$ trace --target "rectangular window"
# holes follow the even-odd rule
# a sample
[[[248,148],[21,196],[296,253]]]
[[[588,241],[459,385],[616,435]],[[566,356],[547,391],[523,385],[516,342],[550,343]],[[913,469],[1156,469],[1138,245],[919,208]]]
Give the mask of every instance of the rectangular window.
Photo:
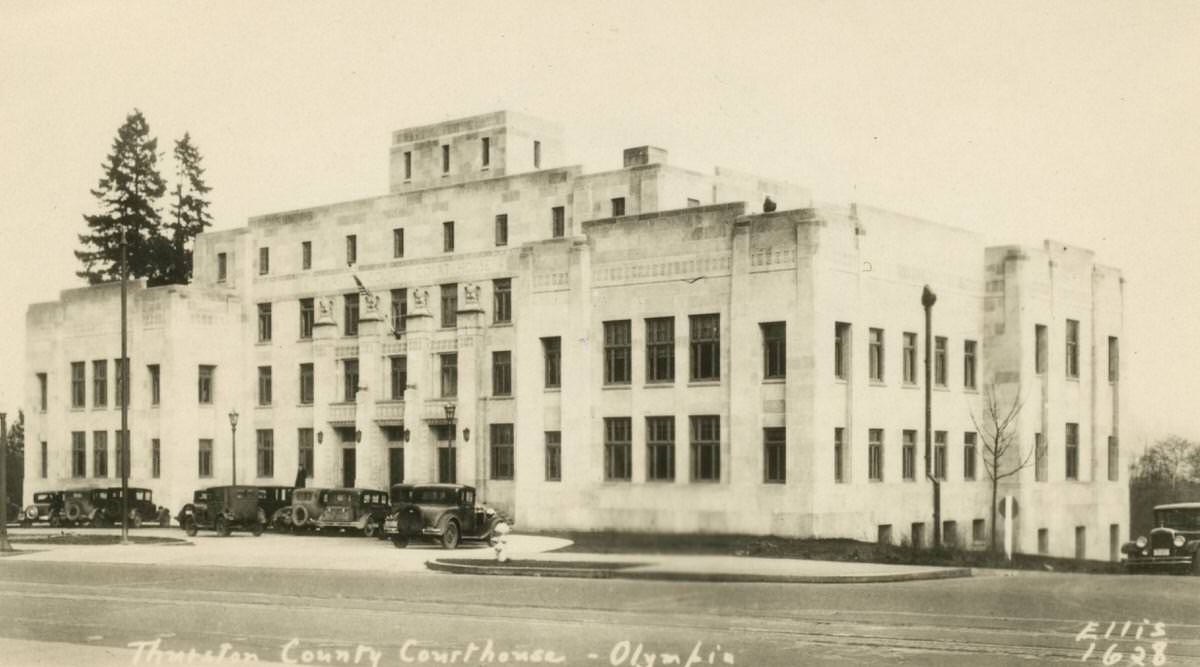
[[[720,379],[720,314],[690,316],[691,361],[690,376],[691,381],[708,381]]]
[[[443,222],[443,252],[453,252],[455,248],[454,225],[454,221]]]
[[[760,324],[763,339],[764,379],[781,379],[786,377],[786,322],[772,322]]]
[[[1038,531],[1038,554],[1045,555],[1049,553],[1049,536],[1048,529],[1044,528],[1040,528]]]
[[[1119,445],[1117,436],[1109,436],[1107,442],[1107,469],[1109,481],[1119,481]]]
[[[407,181],[412,179],[412,155],[411,151],[404,151],[404,179]]]
[[[302,256],[301,269],[304,270],[309,270],[312,266],[312,245],[311,241],[303,241],[301,245]]]
[[[980,544],[987,541],[986,527],[986,523],[984,519],[975,519],[972,523],[972,542],[976,544]]]
[[[910,527],[910,541],[912,546],[919,549],[925,547],[925,526],[924,522],[913,522]]]
[[[80,431],[74,431],[72,435],[72,478],[84,478],[86,475],[86,450],[85,433]]]
[[[842,380],[846,380],[848,376],[850,360],[849,358],[850,348],[850,344],[851,324],[842,322],[835,322],[834,353],[834,370],[835,378]]]
[[[441,326],[444,328],[454,328],[457,324],[458,300],[458,285],[455,283],[441,285]]]
[[[93,431],[93,477],[106,477],[108,474],[108,452],[107,433],[104,431]]]
[[[481,139],[481,161],[483,167],[488,167],[490,164],[490,138],[486,137]]]
[[[631,380],[631,323],[628,319],[620,321],[609,321],[603,323],[604,332],[605,384],[629,384]]]
[[[1035,373],[1040,374],[1045,373],[1047,366],[1047,327],[1038,323],[1035,327]]]
[[[201,478],[210,478],[213,476],[212,465],[213,443],[212,439],[200,439],[198,445],[198,476]]]
[[[439,355],[440,361],[441,396],[448,398],[457,396],[457,353],[444,353]]]
[[[344,387],[343,400],[346,402],[356,402],[359,383],[359,368],[358,359],[343,359],[343,383]]]
[[[565,207],[561,206],[556,206],[552,208],[552,238],[560,238],[565,236]]]
[[[389,358],[390,367],[391,395],[391,400],[404,400],[405,391],[407,387],[407,356],[393,356]]]
[[[627,417],[604,418],[605,438],[605,481],[631,481],[631,419]]]
[[[441,145],[441,154],[442,170],[443,174],[448,174],[450,170],[450,145]]]
[[[976,389],[976,367],[977,363],[976,352],[976,341],[964,340],[964,387],[968,389]]]
[[[490,428],[491,480],[512,480],[514,476],[513,424],[491,424]]]
[[[611,199],[611,203],[612,217],[620,217],[625,215],[625,197],[617,197]]]
[[[935,337],[934,364],[934,382],[936,386],[944,387],[947,386],[947,367],[948,339],[945,337]]]
[[[944,481],[947,479],[947,431],[934,431],[934,477],[939,480]]]
[[[547,337],[541,339],[543,349],[544,363],[544,384],[545,388],[559,388],[561,385],[561,341],[560,337]]]
[[[393,231],[393,258],[403,258],[405,253],[404,234],[404,228],[395,228]]]
[[[358,336],[359,312],[359,293],[344,294],[344,336]]]
[[[917,383],[917,334],[912,332],[904,332],[903,337],[903,383],[912,385]]]
[[[198,403],[203,404],[211,404],[214,402],[215,390],[215,366],[209,365],[200,365],[198,368]]]
[[[506,214],[499,214],[495,216],[495,246],[506,246],[508,242],[508,219]]]
[[[877,543],[883,545],[888,545],[892,544],[892,524],[879,524],[877,527]]]
[[[223,252],[217,254],[217,282],[225,282],[227,279],[227,254]]]
[[[86,370],[84,362],[71,362],[71,385],[72,407],[77,408],[85,407],[86,397],[86,393],[85,378]]]
[[[874,481],[883,481],[883,466],[884,462],[883,443],[883,429],[869,429],[868,456],[868,470],[869,480]]]
[[[259,275],[265,275],[269,273],[270,263],[269,247],[259,247]]]
[[[129,375],[128,370],[128,359],[125,359],[123,364],[121,359],[113,359],[113,365],[115,378],[114,397],[116,401],[115,406],[128,405],[129,401],[129,383],[126,381]]]
[[[1048,481],[1048,453],[1046,444],[1043,434],[1037,432],[1034,436],[1035,452],[1035,480],[1039,482],[1044,482]]]
[[[1074,423],[1066,423],[1065,446],[1065,478],[1069,480],[1078,480],[1079,445],[1078,434],[1078,424]]]
[[[40,411],[45,412],[48,406],[48,377],[47,373],[37,373],[36,375],[39,387],[39,405]]]
[[[942,541],[945,546],[952,548],[956,547],[958,543],[957,526],[957,522],[953,520],[947,520],[942,522]]]
[[[160,404],[161,394],[160,365],[155,364],[147,366],[150,378],[150,399],[152,407]]]
[[[93,407],[102,407],[107,405],[107,360],[97,360],[93,362]]]
[[[259,303],[257,306],[257,316],[258,342],[268,342],[272,340],[272,303]]]
[[[115,475],[119,476],[123,475],[128,476],[131,468],[130,464],[124,461],[127,452],[131,452],[127,438],[128,432],[114,431],[115,447],[114,446],[115,469]]]
[[[299,367],[299,403],[306,405],[312,404],[314,400],[314,367],[312,363],[302,363]]]
[[[913,430],[904,430],[902,433],[902,478],[906,481],[915,481],[915,469],[916,451],[917,431]]]
[[[660,382],[674,382],[674,317],[663,317],[661,318],[649,318],[645,320],[646,328],[646,379],[647,383]]]
[[[391,290],[391,312],[392,328],[394,333],[404,332],[406,328],[407,304],[407,288],[399,288]]]
[[[536,140],[533,143],[533,165],[535,169],[540,168],[541,164],[541,142]]]
[[[306,478],[311,479],[313,476],[315,460],[314,459],[314,451],[313,436],[314,432],[312,428],[299,428],[297,436],[298,440],[298,464],[304,469]]]
[[[874,382],[883,382],[884,378],[884,333],[883,329],[875,328],[869,328],[869,379]]]
[[[512,378],[511,351],[494,351],[492,355],[493,396],[510,396],[512,393]]]
[[[1071,378],[1079,378],[1079,321],[1068,319],[1066,322],[1066,377]]]
[[[834,463],[834,482],[845,482],[844,439],[844,427],[834,427],[834,449],[833,453]]]
[[[48,443],[44,440],[40,442],[40,451],[41,455],[40,462],[40,476],[43,480],[48,478]]]
[[[161,478],[161,444],[160,439],[155,438],[151,440],[152,455],[151,460],[151,466],[152,478]]]
[[[512,301],[511,278],[493,279],[493,305],[494,323],[509,323],[512,319]]]
[[[357,239],[356,235],[348,235],[345,237],[346,259],[347,265],[354,265],[357,261]]]
[[[1119,380],[1119,341],[1117,337],[1110,336],[1107,340],[1108,362],[1108,382],[1116,382]]]
[[[269,478],[274,476],[273,430],[269,429],[259,429],[256,431],[257,451],[257,476],[260,478]]]
[[[673,481],[675,473],[675,418],[670,416],[646,417],[647,463],[647,481]]]
[[[299,300],[299,339],[311,339],[313,334],[313,326],[315,318],[314,298],[303,298]]]
[[[691,433],[692,481],[720,481],[721,475],[720,446],[720,416],[693,416],[690,419]]]
[[[1087,543],[1085,526],[1075,526],[1075,558],[1081,560],[1086,558],[1086,549]]]
[[[974,432],[965,432],[964,437],[963,464],[963,476],[964,480],[972,480],[976,479],[977,443],[977,434]]]
[[[561,481],[561,431],[545,431],[545,477],[546,481]]]
[[[781,427],[763,428],[764,458],[764,483],[786,483],[786,429]]]
[[[260,366],[258,369],[258,388],[257,397],[259,406],[269,406],[272,402],[272,370],[271,366]]]

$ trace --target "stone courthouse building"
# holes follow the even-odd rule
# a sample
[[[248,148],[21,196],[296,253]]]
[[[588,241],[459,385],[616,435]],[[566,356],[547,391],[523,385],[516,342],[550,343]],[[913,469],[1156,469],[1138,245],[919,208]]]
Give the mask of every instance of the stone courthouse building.
[[[131,480],[174,509],[197,488],[233,480],[231,412],[236,411],[237,481],[289,486],[303,464],[313,486],[385,487],[392,483],[454,481],[477,486],[484,501],[514,516],[520,528],[772,534],[929,542],[932,486],[924,474],[923,285],[939,297],[933,311],[933,468],[941,480],[946,539],[979,545],[988,533],[990,486],[978,427],[987,385],[1024,402],[1013,432],[1029,465],[1002,485],[1018,502],[1017,550],[1110,559],[1127,531],[1128,495],[1119,437],[1123,280],[1119,271],[1096,263],[1090,251],[1050,241],[1036,247],[988,247],[973,233],[862,206],[817,206],[802,188],[718,168],[709,174],[672,166],[661,148],[626,149],[622,169],[592,174],[564,164],[558,127],[522,114],[499,112],[401,130],[391,135],[389,193],[377,197],[255,217],[242,228],[205,233],[196,240],[193,284],[130,290]],[[30,306],[27,316],[27,490],[117,484],[119,286],[105,285],[64,291],[58,301]]]

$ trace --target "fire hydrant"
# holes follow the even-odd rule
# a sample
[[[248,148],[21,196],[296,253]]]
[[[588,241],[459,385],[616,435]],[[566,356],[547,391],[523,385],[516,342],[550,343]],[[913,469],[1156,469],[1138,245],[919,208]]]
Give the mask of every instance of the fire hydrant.
[[[492,546],[496,553],[496,560],[499,562],[505,562],[509,559],[506,552],[507,546],[507,535],[511,530],[510,526],[504,521],[500,521],[494,526],[492,537]]]

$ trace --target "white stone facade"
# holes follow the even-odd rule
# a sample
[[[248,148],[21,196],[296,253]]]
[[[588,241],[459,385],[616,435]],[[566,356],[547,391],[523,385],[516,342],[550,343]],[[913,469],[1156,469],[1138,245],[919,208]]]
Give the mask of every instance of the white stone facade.
[[[722,169],[707,174],[671,167],[660,148],[629,149],[620,170],[589,175],[559,163],[561,144],[553,124],[503,111],[394,133],[389,195],[254,218],[243,228],[204,234],[196,241],[193,285],[130,290],[132,485],[149,487],[173,509],[197,487],[232,479],[230,411],[236,408],[239,482],[291,485],[310,428],[314,485],[384,487],[400,475],[408,482],[438,481],[452,475],[529,529],[724,532],[875,539],[889,527],[892,540],[931,538],[930,483],[924,480],[923,284],[937,292],[932,334],[945,340],[945,382],[933,389],[933,430],[947,433],[941,516],[966,545],[989,518],[990,490],[982,460],[967,480],[965,444],[988,383],[1025,398],[1016,434],[1023,452],[1043,433],[1047,453],[1044,477],[1032,464],[1002,486],[1018,500],[1016,543],[1020,551],[1107,558],[1128,529],[1128,490],[1120,446],[1114,446],[1116,479],[1109,480],[1110,435],[1118,443],[1122,290],[1120,272],[1095,264],[1089,252],[1048,241],[1042,248],[987,247],[972,233],[868,208],[815,207],[804,189]],[[107,431],[110,451],[120,422],[111,387],[106,406],[93,406],[93,361],[107,359],[110,385],[120,351],[116,285],[65,291],[59,302],[33,305],[27,314],[27,490],[105,483],[94,475],[94,431]],[[86,362],[86,406],[72,407],[71,362]],[[199,403],[198,374],[200,365],[215,367],[212,403]],[[72,469],[72,432],[85,433],[85,478]],[[1067,479],[1067,423],[1077,425],[1075,479]],[[1077,368],[1065,373],[1068,320],[1076,336]],[[200,477],[200,440],[213,441],[210,477]],[[1035,328],[1046,326],[1046,368],[1036,366]],[[905,475],[905,431],[916,431],[912,479]],[[783,465],[768,465],[768,438],[782,437]],[[358,295],[355,276],[380,300],[378,314]],[[454,354],[457,386],[450,397],[442,370]],[[159,366],[159,402],[151,405],[150,364]],[[764,358],[778,334],[787,352],[777,361]],[[405,290],[407,314],[393,313],[393,290]],[[348,307],[358,300],[358,333],[347,330]],[[260,307],[270,304],[269,336],[260,336]],[[546,372],[558,345],[559,385]],[[311,364],[311,396],[304,396],[302,365]],[[766,194],[781,205],[778,211],[758,214]],[[905,353],[916,334],[916,378]],[[393,378],[392,359],[404,357],[405,378]],[[263,368],[269,368],[269,404],[260,389]],[[157,478],[151,465],[154,440],[161,451]],[[835,461],[835,430],[842,430],[841,463]],[[550,477],[556,433],[559,479]],[[458,304],[452,318],[442,308],[451,294]],[[46,410],[41,410],[41,373],[46,377]],[[966,385],[973,355],[975,387]]]

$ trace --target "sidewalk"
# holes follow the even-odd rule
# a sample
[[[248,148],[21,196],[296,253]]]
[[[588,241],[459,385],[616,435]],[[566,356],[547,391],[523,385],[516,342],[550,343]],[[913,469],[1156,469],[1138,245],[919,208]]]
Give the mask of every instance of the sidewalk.
[[[426,561],[426,566],[434,570],[459,574],[594,578],[613,578],[713,582],[824,583],[877,583],[971,577],[971,568],[957,568],[753,557],[665,555],[661,554],[631,555],[572,553],[550,553],[526,554],[510,552],[507,564],[481,557],[469,558],[443,556]]]

